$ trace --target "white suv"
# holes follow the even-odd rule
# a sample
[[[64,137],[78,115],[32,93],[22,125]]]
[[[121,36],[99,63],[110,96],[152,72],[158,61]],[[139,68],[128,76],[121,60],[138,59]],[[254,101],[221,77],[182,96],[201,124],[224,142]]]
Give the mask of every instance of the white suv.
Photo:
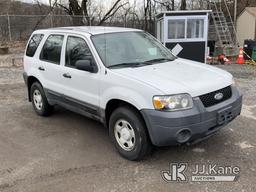
[[[28,43],[24,59],[24,78],[28,88],[28,96],[37,114],[47,116],[52,112],[54,105],[59,105],[73,111],[102,122],[109,130],[110,138],[121,155],[130,160],[136,160],[140,159],[150,152],[153,145],[159,146],[183,144],[184,143],[191,144],[209,137],[240,114],[242,103],[242,96],[235,86],[232,75],[225,71],[205,64],[183,59],[177,58],[157,40],[146,32],[135,29],[104,27],[67,27],[42,30],[38,30],[33,33]]]

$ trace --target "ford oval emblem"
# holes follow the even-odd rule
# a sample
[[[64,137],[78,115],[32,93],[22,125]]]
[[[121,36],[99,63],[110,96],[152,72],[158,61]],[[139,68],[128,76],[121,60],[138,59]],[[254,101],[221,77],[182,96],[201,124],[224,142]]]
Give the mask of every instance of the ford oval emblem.
[[[223,97],[223,93],[218,93],[214,95],[215,100],[221,100]]]

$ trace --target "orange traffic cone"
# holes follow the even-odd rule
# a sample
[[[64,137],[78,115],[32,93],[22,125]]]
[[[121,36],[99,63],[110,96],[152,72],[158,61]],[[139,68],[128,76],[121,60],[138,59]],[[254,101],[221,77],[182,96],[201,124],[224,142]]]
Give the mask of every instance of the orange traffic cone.
[[[243,48],[240,48],[239,50],[239,54],[237,60],[237,64],[245,64],[245,60],[243,54]]]

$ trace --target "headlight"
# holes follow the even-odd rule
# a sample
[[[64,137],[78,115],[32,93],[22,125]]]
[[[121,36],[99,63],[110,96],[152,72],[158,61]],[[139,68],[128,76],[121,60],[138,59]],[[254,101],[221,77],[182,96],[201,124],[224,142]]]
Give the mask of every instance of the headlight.
[[[172,111],[176,110],[180,110],[189,109],[193,107],[193,102],[192,97],[188,94],[179,94],[179,95],[161,96],[154,96],[153,99],[153,104],[155,108],[155,109],[160,110]]]

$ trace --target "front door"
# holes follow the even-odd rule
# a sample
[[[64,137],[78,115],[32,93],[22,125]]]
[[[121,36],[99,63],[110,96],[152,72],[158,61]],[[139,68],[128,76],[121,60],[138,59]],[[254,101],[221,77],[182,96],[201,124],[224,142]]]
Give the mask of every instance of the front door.
[[[78,105],[84,110],[95,115],[99,115],[99,107],[98,109],[99,103],[99,73],[93,73],[82,70],[77,69],[75,65],[77,61],[82,60],[90,60],[93,65],[97,66],[95,62],[94,58],[87,43],[85,38],[81,36],[69,35],[66,40],[65,61],[63,69],[63,83],[65,87],[64,90],[64,95],[67,101],[69,101],[73,106]]]

